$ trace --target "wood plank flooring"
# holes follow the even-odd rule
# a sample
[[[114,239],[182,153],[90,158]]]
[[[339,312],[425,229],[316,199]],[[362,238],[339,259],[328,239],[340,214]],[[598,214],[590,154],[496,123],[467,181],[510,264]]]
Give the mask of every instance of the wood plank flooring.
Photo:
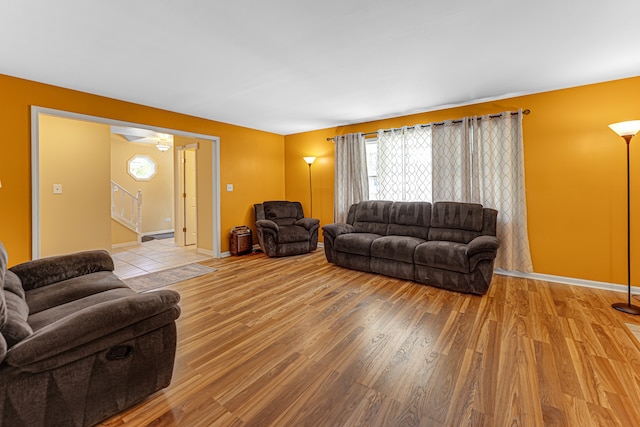
[[[495,275],[487,296],[482,297],[459,294],[393,278],[354,271],[328,264],[321,249],[312,254],[271,260],[262,254],[211,260],[202,264],[217,268],[218,272],[169,286],[182,294],[182,314],[178,321],[178,348],[172,385],[138,405],[102,424],[108,426],[569,426],[640,426],[640,345],[623,323],[640,323],[639,319],[612,309],[609,304],[625,300],[626,294]]]

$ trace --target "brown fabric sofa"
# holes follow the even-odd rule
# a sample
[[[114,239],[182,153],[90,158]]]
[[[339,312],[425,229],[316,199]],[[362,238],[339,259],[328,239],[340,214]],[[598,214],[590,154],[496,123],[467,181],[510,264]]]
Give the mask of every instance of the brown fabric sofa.
[[[7,252],[0,241],[0,426],[85,426],[94,425],[142,400],[151,394],[169,385],[172,375],[176,346],[175,320],[180,314],[178,292],[164,290],[138,294],[113,275],[114,263],[106,251],[92,251],[31,261],[7,269]]]
[[[347,223],[323,226],[324,247],[327,260],[340,266],[414,281],[465,293],[484,294],[488,290],[493,274],[493,267],[499,244],[496,234],[497,211],[478,204],[449,202],[437,202],[433,204],[426,202],[365,201],[351,206],[347,218]]]
[[[302,206],[299,202],[281,201],[268,201],[254,205],[256,224],[256,230],[259,243],[264,253],[270,257],[277,257],[304,254],[317,249],[319,223],[318,219],[304,217]]]

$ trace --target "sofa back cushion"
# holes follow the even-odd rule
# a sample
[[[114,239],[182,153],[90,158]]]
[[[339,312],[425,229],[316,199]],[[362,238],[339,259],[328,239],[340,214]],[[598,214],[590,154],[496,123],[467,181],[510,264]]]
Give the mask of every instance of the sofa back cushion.
[[[25,299],[25,294],[18,276],[12,272],[7,270],[7,266],[8,258],[6,250],[0,241],[0,331],[2,338],[0,344],[0,360],[4,359],[3,348],[10,348],[14,345],[33,333],[33,331],[27,321],[29,313],[29,309]]]
[[[300,202],[278,201],[267,201],[262,204],[264,212],[264,219],[270,220],[279,225],[292,225],[299,219],[304,218],[303,210]]]
[[[468,243],[476,237],[481,236],[484,222],[483,215],[483,208],[481,204],[450,202],[437,202],[432,205],[431,226],[428,236],[428,240],[433,241],[450,241],[462,243]]]
[[[387,231],[387,235],[398,235],[416,237],[422,239],[427,240],[431,215],[431,204],[428,202],[394,202],[390,209],[390,217]]]
[[[7,269],[7,253],[5,248],[0,241],[0,330],[6,322],[7,315],[6,302],[4,295],[4,281]]]
[[[353,221],[354,231],[362,233],[371,233],[375,234],[386,235],[389,221],[391,206],[394,203],[390,201],[364,201],[357,204],[353,213]]]

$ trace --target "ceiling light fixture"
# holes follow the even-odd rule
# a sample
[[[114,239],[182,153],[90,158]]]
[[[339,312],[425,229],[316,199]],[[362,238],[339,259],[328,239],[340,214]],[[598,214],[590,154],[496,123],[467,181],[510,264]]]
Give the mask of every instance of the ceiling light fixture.
[[[168,145],[165,139],[161,139],[156,143],[156,147],[159,151],[164,152],[170,149],[170,145]]]

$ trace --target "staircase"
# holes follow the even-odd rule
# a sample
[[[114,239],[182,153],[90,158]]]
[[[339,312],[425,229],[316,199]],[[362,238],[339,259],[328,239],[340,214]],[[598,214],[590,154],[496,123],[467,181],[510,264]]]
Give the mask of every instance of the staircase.
[[[117,183],[111,180],[111,218],[138,234],[139,240],[141,236],[142,214],[142,191],[138,190],[136,194],[133,194]]]

